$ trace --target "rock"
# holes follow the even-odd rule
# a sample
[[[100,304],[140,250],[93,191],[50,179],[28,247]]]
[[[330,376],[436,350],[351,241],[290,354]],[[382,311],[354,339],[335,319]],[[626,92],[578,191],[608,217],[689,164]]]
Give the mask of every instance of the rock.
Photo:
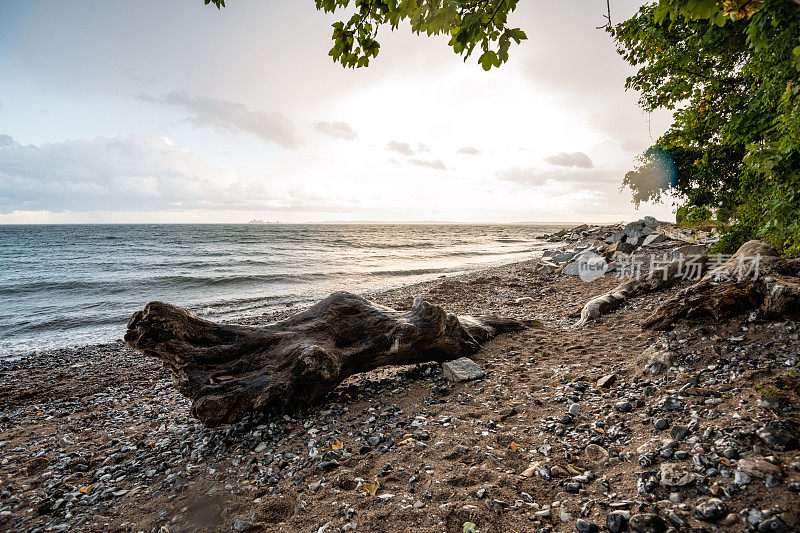
[[[325,461],[320,462],[318,466],[322,470],[326,472],[331,471],[339,467],[340,463],[334,459],[333,460]]]
[[[769,462],[763,458],[753,457],[748,458],[743,458],[738,461],[738,470],[751,477],[759,479],[765,479],[770,476],[775,476],[780,477],[783,475],[780,467]]]
[[[768,488],[774,488],[782,484],[782,479],[776,476],[770,475],[765,481],[765,486]]]
[[[674,425],[670,430],[670,435],[674,440],[679,441],[684,439],[689,433],[688,427],[680,425]]]
[[[791,531],[788,525],[779,518],[778,517],[774,517],[764,521],[759,524],[758,529],[758,533],[788,533]]]
[[[667,515],[668,521],[680,530],[684,530],[689,527],[688,523],[684,520],[676,513],[674,511],[670,511]]]
[[[574,416],[578,415],[580,411],[580,404],[576,403],[574,403],[569,406],[568,413]]]
[[[416,440],[421,441],[425,441],[429,440],[430,436],[428,432],[423,430],[417,430],[413,432],[412,437]]]
[[[442,364],[442,370],[445,378],[450,381],[457,382],[463,382],[475,380],[484,377],[485,373],[475,362],[468,358],[464,357],[451,361],[447,361]]]
[[[660,466],[661,482],[662,485],[669,488],[674,487],[685,487],[694,483],[697,478],[696,474],[688,470],[686,466],[680,463],[665,463]]]
[[[758,437],[771,449],[778,451],[791,451],[797,449],[798,445],[798,440],[796,436],[797,426],[793,422],[780,420],[776,420],[771,422],[757,431]]]
[[[670,351],[656,349],[652,347],[649,347],[642,353],[639,359],[640,365],[643,371],[655,376],[663,373],[672,365],[674,354]]]
[[[253,528],[253,524],[240,519],[236,519],[233,525],[234,531],[241,533],[249,531]]]
[[[587,459],[594,467],[601,467],[607,463],[610,456],[608,451],[602,447],[596,444],[589,444],[586,448],[584,452]]]
[[[627,255],[631,253],[635,250],[635,246],[623,241],[619,241],[605,248],[603,252],[607,258],[613,258],[614,254],[617,252]]]
[[[575,524],[575,531],[579,533],[594,533],[598,531],[598,526],[595,524],[582,519],[578,519]]]
[[[606,525],[611,533],[620,533],[628,529],[628,525],[630,517],[630,512],[626,511],[615,511],[608,514],[606,518]]]
[[[603,376],[597,380],[596,384],[597,388],[610,388],[616,381],[618,376],[614,373]]]
[[[710,498],[708,499],[702,499],[695,505],[694,514],[699,519],[708,522],[714,522],[727,515],[727,509],[724,502],[720,499],[716,498]]]
[[[734,475],[734,484],[740,486],[746,486],[752,482],[751,476],[738,469],[737,469]]]
[[[641,533],[662,533],[666,531],[667,527],[666,522],[659,515],[653,514],[638,514],[631,517],[629,523],[631,530]]]
[[[653,426],[658,430],[664,430],[668,428],[669,426],[669,422],[667,419],[663,418],[656,418],[653,422]]]
[[[630,402],[626,401],[621,401],[616,403],[615,404],[615,409],[621,412],[626,413],[632,411],[632,406]]]
[[[625,226],[624,231],[625,236],[629,238],[633,238],[637,239],[643,236],[642,230],[643,230],[646,224],[642,221],[635,221],[630,223]]]
[[[660,234],[650,234],[644,238],[643,243],[642,241],[642,246],[647,246],[653,244],[658,244],[666,241],[669,239],[665,236]]]

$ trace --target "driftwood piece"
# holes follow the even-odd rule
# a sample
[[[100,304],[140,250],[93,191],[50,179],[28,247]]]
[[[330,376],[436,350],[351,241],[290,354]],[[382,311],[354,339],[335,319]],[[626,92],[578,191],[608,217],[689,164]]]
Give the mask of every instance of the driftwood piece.
[[[487,316],[459,317],[447,313],[440,307],[417,299],[409,311],[399,311],[372,303],[354,294],[339,291],[305,311],[279,322],[261,327],[219,324],[196,317],[184,309],[161,302],[152,302],[130,318],[125,340],[132,347],[162,360],[171,371],[178,390],[192,401],[192,413],[206,425],[213,426],[238,421],[248,413],[287,409],[307,405],[323,396],[349,376],[383,366],[450,360],[473,354],[479,350],[479,344],[503,332],[522,329],[526,326],[520,321]]]
[[[678,258],[663,267],[656,269],[645,275],[640,275],[628,281],[622,283],[610,291],[591,299],[585,304],[580,313],[580,318],[573,327],[579,328],[607,313],[612,312],[624,304],[630,298],[670,287],[681,281],[680,277],[681,259]]]
[[[661,330],[670,328],[677,320],[708,316],[718,320],[755,310],[763,317],[774,317],[800,313],[800,259],[782,259],[774,248],[760,241],[753,240],[746,243],[728,260],[702,277],[698,282],[682,290],[666,301],[641,323],[643,328]]]

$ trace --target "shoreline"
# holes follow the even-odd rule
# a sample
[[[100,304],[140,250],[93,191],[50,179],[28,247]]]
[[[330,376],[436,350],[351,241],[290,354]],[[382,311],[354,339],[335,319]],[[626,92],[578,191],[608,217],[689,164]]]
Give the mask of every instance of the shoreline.
[[[437,282],[443,279],[453,279],[471,274],[505,267],[520,263],[526,263],[540,260],[544,252],[559,245],[542,241],[533,244],[544,248],[523,253],[531,258],[521,260],[517,258],[485,266],[478,266],[464,270],[458,270],[454,273],[432,274],[433,278],[396,285],[389,285],[380,288],[361,291],[355,293],[367,298],[378,297],[382,294]],[[282,306],[286,309],[275,309],[261,314],[251,315],[221,320],[222,323],[263,324],[265,320],[279,320],[308,308],[326,296],[322,295],[316,298],[310,297],[297,302],[291,301],[281,304],[273,304],[277,306]],[[106,341],[48,347],[4,354],[0,354],[0,370],[4,361],[17,360],[21,358],[46,356],[50,352],[55,352],[67,349],[78,350],[92,348],[101,348],[119,344],[122,336]],[[202,313],[198,314],[195,309],[196,315],[209,320],[217,320],[219,318]],[[120,325],[120,329],[124,330],[124,325]]]
[[[531,259],[365,295],[378,303],[402,309],[419,296],[454,313],[493,314],[538,320],[540,326],[489,341],[473,358],[487,373],[481,381],[448,383],[438,364],[387,367],[348,378],[319,406],[278,417],[251,416],[237,424],[209,430],[191,417],[188,400],[176,391],[167,372],[158,362],[117,343],[61,350],[0,365],[0,529],[15,531],[294,531],[368,531],[372,530],[461,531],[465,522],[475,523],[479,531],[574,531],[580,520],[606,528],[607,520],[629,520],[640,515],[658,523],[738,531],[774,523],[797,527],[800,462],[795,442],[779,443],[784,427],[799,423],[800,394],[793,388],[789,371],[800,355],[797,323],[791,320],[749,322],[745,316],[718,323],[703,320],[684,323],[669,332],[641,331],[640,318],[686,284],[629,300],[622,308],[581,329],[573,329],[574,313],[589,299],[619,284],[614,273],[588,283],[575,276],[546,272],[539,261]],[[246,323],[266,323],[299,310],[250,318]],[[714,522],[697,517],[707,509]],[[583,242],[567,240],[567,249]]]

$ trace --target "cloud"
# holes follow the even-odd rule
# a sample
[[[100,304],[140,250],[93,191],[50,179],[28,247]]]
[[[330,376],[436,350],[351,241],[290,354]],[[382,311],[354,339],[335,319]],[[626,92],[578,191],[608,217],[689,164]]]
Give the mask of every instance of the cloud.
[[[278,200],[257,181],[250,182],[238,179],[234,171],[210,166],[194,153],[178,147],[169,139],[153,136],[91,137],[39,145],[21,145],[4,135],[0,155],[0,213],[43,210],[52,211],[143,211],[185,209],[242,209],[255,206],[267,206]]]
[[[594,164],[588,155],[582,152],[577,152],[569,153],[561,152],[561,153],[545,157],[544,161],[557,166],[568,167],[593,168]]]
[[[3,134],[0,134],[0,148],[12,146],[16,143],[15,142],[14,140],[11,136]]]
[[[407,161],[413,165],[438,170],[446,170],[445,164],[440,160],[425,160],[413,158]]]
[[[404,155],[409,156],[413,155],[415,152],[409,143],[405,142],[401,142],[394,140],[390,140],[387,144],[387,149],[397,152]]]
[[[142,95],[141,98],[146,101],[167,105],[188,111],[191,115],[185,121],[198,127],[212,127],[219,131],[234,134],[249,133],[268,143],[273,143],[285,148],[294,150],[303,145],[303,140],[298,132],[294,123],[280,112],[268,112],[251,109],[240,103],[205,97],[194,97],[182,92],[172,92],[160,97]]]
[[[605,188],[611,185],[617,186],[620,178],[619,174],[612,169],[582,168],[566,170],[541,169],[534,167],[523,168],[513,167],[498,173],[498,177],[502,180],[515,183],[523,186],[536,188],[555,185],[564,188],[576,189],[585,188]]]
[[[315,124],[316,129],[321,132],[332,137],[344,140],[353,140],[357,138],[357,134],[350,124],[343,122],[330,122],[320,121]]]
[[[457,151],[457,153],[461,154],[472,155],[479,155],[483,152],[482,151],[474,147],[470,146],[464,146]]]

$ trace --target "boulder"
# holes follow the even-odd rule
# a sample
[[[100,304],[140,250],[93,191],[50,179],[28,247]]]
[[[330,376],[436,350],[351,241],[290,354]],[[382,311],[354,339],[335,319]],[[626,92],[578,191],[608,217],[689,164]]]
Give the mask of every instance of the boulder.
[[[482,378],[485,374],[479,365],[469,358],[463,357],[458,359],[444,362],[442,365],[443,376],[450,381],[455,382],[462,382],[471,381]]]

